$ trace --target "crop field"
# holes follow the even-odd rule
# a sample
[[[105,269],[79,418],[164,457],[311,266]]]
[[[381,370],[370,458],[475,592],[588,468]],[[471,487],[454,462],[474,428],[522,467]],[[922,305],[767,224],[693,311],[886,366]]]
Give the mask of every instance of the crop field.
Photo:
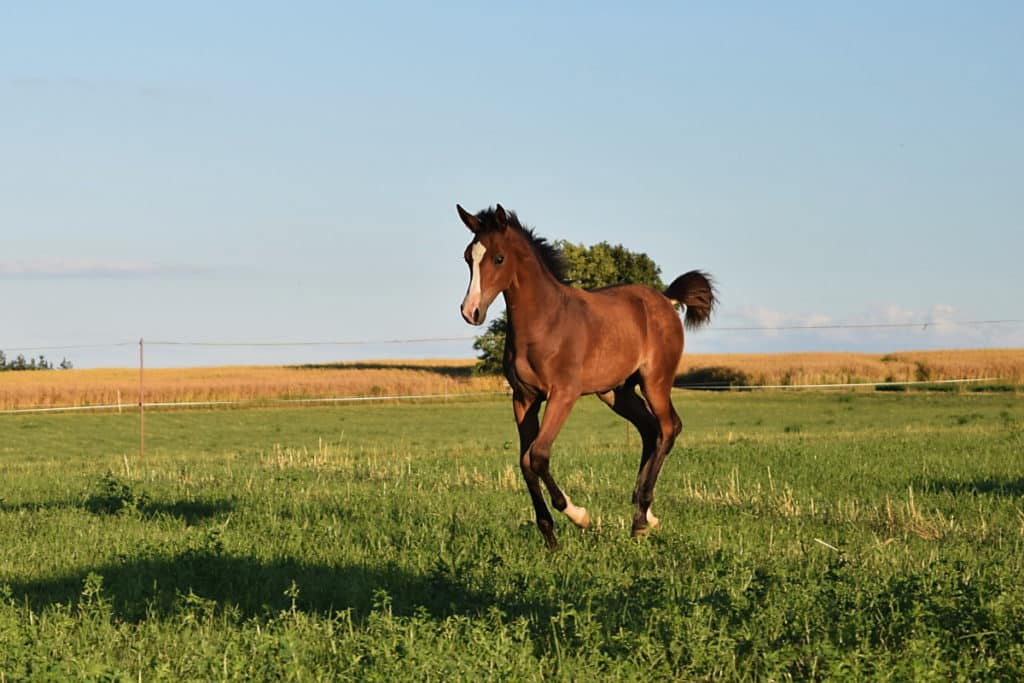
[[[503,390],[506,385],[502,377],[474,375],[472,360],[431,360],[427,361],[377,361],[304,366],[239,366],[145,369],[144,374],[146,402],[256,401],[270,399],[302,399],[319,397],[404,395],[493,392]],[[39,372],[0,372],[0,410],[43,407],[123,404],[127,409],[139,401],[139,370],[129,368],[110,368]]]
[[[475,394],[506,391],[507,385],[502,377],[475,374],[473,360],[421,360],[413,361],[370,361],[300,366],[239,366],[145,369],[144,376],[146,402],[262,401],[293,400],[330,397],[374,397],[433,394]],[[677,385],[690,386],[710,384],[741,385],[785,385],[938,381],[969,378],[988,378],[1012,385],[1024,385],[1024,349],[987,349],[983,350],[917,351],[882,354],[846,353],[684,354],[678,372]],[[120,404],[129,409],[139,401],[139,369],[112,368],[40,372],[0,372],[0,410]]]
[[[680,379],[687,384],[696,383],[712,369],[739,384],[760,385],[788,385],[854,383],[939,381],[970,378],[990,378],[1018,385],[1024,384],[1024,349],[977,349],[971,350],[907,351],[882,354],[835,352],[782,353],[766,354],[683,354],[680,367]]]
[[[545,550],[518,469],[517,441],[507,398],[474,398],[400,405],[158,412],[147,415],[146,458],[137,457],[137,414],[0,415],[0,680],[591,680],[1022,679],[1024,672],[1024,401],[1020,392],[862,392],[676,393],[675,398],[686,427],[660,478],[654,508],[664,525],[643,540],[628,537],[639,439],[598,400],[582,399],[554,447],[552,472],[575,502],[589,508],[595,526],[582,532],[558,516],[559,552]]]

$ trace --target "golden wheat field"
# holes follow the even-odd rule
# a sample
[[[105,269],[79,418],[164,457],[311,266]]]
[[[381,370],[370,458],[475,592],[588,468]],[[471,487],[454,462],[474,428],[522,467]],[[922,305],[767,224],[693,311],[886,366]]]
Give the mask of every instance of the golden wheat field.
[[[702,379],[725,378],[736,384],[763,385],[785,385],[933,381],[972,378],[989,378],[1016,384],[1024,384],[1024,349],[984,349],[980,350],[907,351],[882,354],[831,352],[761,354],[684,354],[679,367],[681,383],[698,383]]]
[[[370,361],[312,366],[235,366],[144,370],[144,387],[146,403],[306,399],[336,397],[373,397],[500,392],[508,389],[502,377],[475,375],[473,360]],[[890,382],[976,378],[989,378],[1024,386],[1024,349],[903,352],[886,354],[826,353],[683,355],[677,384],[687,386],[710,382],[737,385],[789,385]],[[139,400],[139,374],[136,368],[0,372],[0,410],[118,404],[131,409]]]
[[[505,388],[504,378],[474,375],[472,361],[375,361],[315,366],[234,366],[144,370],[143,378],[146,403],[301,399],[335,397],[378,397],[398,395],[447,394],[501,391]],[[127,409],[139,402],[139,369],[125,369],[0,372],[0,410],[46,407],[124,404]]]

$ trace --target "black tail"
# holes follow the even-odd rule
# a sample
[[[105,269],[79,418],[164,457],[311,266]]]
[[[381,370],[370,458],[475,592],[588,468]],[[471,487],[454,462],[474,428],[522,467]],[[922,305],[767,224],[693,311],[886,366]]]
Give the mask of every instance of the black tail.
[[[686,306],[685,317],[685,324],[687,328],[692,329],[699,328],[708,322],[717,303],[716,294],[713,282],[709,274],[701,271],[694,270],[678,277],[667,287],[663,294],[674,302]]]

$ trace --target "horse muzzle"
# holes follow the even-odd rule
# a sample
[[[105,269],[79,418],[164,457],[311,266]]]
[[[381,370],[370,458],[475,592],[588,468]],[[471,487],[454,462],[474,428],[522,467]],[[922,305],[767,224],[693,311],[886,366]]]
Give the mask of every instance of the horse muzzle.
[[[486,316],[486,310],[481,310],[480,306],[468,306],[464,304],[460,308],[461,315],[466,322],[472,325],[478,326],[483,324]]]

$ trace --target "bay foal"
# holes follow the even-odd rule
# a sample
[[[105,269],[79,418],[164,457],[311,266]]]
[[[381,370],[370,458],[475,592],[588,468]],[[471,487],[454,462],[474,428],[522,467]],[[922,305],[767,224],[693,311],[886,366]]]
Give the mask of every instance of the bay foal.
[[[513,407],[520,440],[520,464],[535,510],[537,524],[549,548],[557,547],[553,519],[543,497],[542,481],[556,510],[563,512],[575,525],[586,529],[591,522],[587,509],[574,505],[556,483],[549,466],[552,444],[580,395],[594,394],[635,426],[641,435],[642,453],[632,499],[636,506],[631,533],[640,536],[659,524],[651,509],[655,485],[664,461],[681,429],[681,422],[671,402],[670,393],[684,343],[683,326],[673,304],[684,304],[686,327],[698,327],[708,321],[716,301],[710,276],[695,270],[678,277],[663,293],[643,285],[618,285],[586,291],[563,284],[562,256],[556,248],[520,224],[515,214],[497,206],[472,215],[457,205],[459,217],[475,236],[464,252],[471,278],[460,312],[469,324],[483,325],[488,308],[499,294],[504,294],[508,318],[503,367],[513,393]],[[540,421],[540,406],[546,400],[548,405]]]

